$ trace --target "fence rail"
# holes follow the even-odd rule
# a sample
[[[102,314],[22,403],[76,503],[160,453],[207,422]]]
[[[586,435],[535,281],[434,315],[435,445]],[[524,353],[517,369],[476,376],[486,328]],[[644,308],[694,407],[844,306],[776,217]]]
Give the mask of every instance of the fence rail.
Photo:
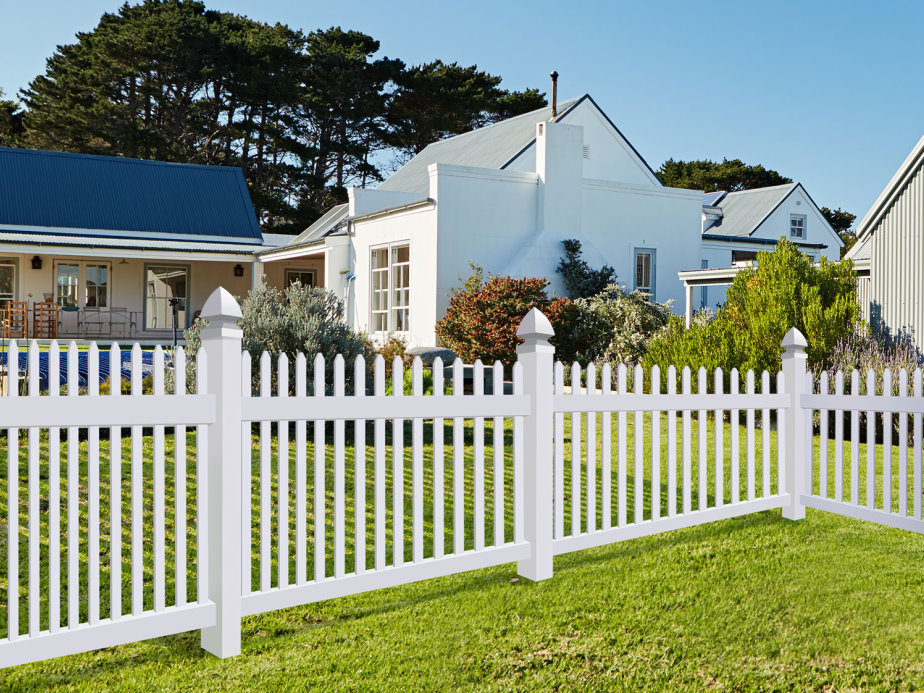
[[[240,309],[228,293],[219,289],[206,302],[202,349],[194,357],[196,381],[187,393],[185,352],[177,350],[170,370],[160,348],[145,360],[137,344],[130,350],[128,380],[100,390],[100,351],[91,344],[85,377],[79,378],[75,344],[68,347],[66,395],[52,377],[43,391],[37,344],[29,349],[26,394],[20,397],[16,373],[0,408],[7,444],[0,454],[7,471],[0,485],[5,541],[0,543],[0,667],[199,628],[202,647],[221,658],[239,654],[242,616],[510,562],[532,581],[552,578],[554,555],[775,508],[794,521],[812,507],[922,533],[922,374],[821,374],[816,388],[806,368],[805,341],[795,330],[786,335],[781,373],[667,370],[555,363],[549,320],[533,309],[519,327],[518,360],[511,369],[475,362],[469,391],[462,363],[435,363],[427,380],[419,358],[411,364],[407,394],[404,363],[374,361],[255,355],[241,351]],[[107,355],[113,373],[125,364],[118,344]],[[58,347],[52,343],[47,368],[60,372]]]

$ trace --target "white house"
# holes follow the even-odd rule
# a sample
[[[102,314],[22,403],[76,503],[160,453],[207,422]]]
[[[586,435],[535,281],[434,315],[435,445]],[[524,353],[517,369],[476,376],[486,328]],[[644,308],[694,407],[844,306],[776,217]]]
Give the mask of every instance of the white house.
[[[323,269],[323,284],[345,297],[352,326],[379,337],[393,331],[415,346],[436,345],[435,325],[444,313],[451,293],[470,272],[470,263],[479,264],[489,273],[546,277],[554,293],[565,294],[556,268],[563,253],[561,241],[572,238],[582,241],[585,260],[593,266],[612,265],[627,288],[649,291],[658,302],[673,299],[680,308],[683,293],[678,271],[699,265],[702,254],[701,224],[702,192],[665,187],[647,163],[589,95],[526,114],[430,145],[374,190],[350,189],[348,203],[334,208],[286,246],[260,252],[264,266],[313,258]]]
[[[919,350],[924,350],[924,136],[918,142],[857,227],[858,240],[845,256],[853,260],[860,274],[859,293],[863,316],[875,327],[896,336],[903,335],[910,336]],[[867,280],[861,276],[868,272]]]

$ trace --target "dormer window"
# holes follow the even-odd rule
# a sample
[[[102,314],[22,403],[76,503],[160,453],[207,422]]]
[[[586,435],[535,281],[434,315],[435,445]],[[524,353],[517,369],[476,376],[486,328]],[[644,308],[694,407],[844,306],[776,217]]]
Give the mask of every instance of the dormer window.
[[[806,237],[806,215],[800,215],[792,214],[790,218],[790,238],[803,239]]]

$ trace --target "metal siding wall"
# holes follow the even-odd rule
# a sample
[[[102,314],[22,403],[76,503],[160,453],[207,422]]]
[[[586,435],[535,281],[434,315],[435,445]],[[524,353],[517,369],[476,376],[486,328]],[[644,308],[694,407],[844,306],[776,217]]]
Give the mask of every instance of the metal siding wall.
[[[924,253],[924,175],[919,167],[874,231],[872,237],[870,299],[879,304],[881,324],[894,335],[903,332],[910,333],[919,349],[924,350],[924,302],[921,295],[924,288],[922,253]]]

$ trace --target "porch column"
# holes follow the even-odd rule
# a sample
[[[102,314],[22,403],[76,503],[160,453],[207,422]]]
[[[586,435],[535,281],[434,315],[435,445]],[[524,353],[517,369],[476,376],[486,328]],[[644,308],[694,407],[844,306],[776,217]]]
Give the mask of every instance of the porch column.
[[[691,325],[693,308],[692,310],[693,294],[693,286],[686,282],[684,282],[685,296],[685,324],[688,329]]]
[[[264,275],[264,263],[260,261],[253,261],[251,268],[251,289],[257,289],[261,284],[262,278]]]

